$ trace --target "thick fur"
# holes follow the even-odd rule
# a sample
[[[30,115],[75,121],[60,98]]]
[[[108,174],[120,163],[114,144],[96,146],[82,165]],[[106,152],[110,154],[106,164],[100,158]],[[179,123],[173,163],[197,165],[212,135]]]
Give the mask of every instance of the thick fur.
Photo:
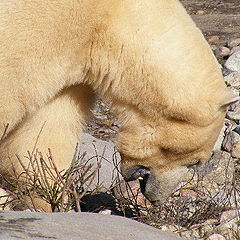
[[[149,168],[151,172],[146,184],[144,194],[152,201],[165,199],[186,172],[186,167],[200,160],[205,161],[208,157],[222,125],[227,103],[231,102],[231,97],[224,84],[219,66],[203,36],[177,0],[98,0],[51,0],[1,0],[0,8],[0,132],[4,132],[4,127],[9,124],[6,134],[0,145],[0,172],[5,176],[11,175],[11,161],[20,173],[21,169],[17,162],[16,154],[23,158],[24,164],[28,164],[28,159],[24,157],[27,152],[37,149],[45,154],[50,148],[57,165],[61,169],[67,168],[72,158],[79,135],[87,119],[94,96],[94,92],[112,102],[113,108],[122,122],[118,140],[118,147],[123,156],[122,167],[123,174],[127,180],[133,166],[140,165]]]

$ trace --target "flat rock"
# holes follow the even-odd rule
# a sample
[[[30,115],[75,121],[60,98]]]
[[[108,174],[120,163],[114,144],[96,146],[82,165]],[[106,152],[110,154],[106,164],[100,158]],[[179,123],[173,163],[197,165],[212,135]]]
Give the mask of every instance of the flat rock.
[[[213,148],[213,151],[220,151],[222,147],[222,143],[224,139],[225,135],[226,126],[224,125],[221,130],[217,139]]]
[[[237,132],[233,131],[228,131],[230,132],[227,132],[223,141],[223,147],[226,151],[231,152],[235,144],[240,141],[240,136]]]
[[[142,239],[147,240],[179,240],[183,239],[174,234],[165,232],[144,224],[123,217],[110,215],[87,213],[48,213],[26,212],[22,212],[0,211],[0,240],[17,240],[22,239],[41,240],[53,240],[51,239],[61,240],[138,240]]]
[[[236,47],[240,45],[240,38],[239,38],[229,41],[227,45],[229,45],[227,46],[231,48]]]
[[[224,77],[224,79],[228,86],[234,87],[235,88],[240,89],[240,72],[233,72],[228,75]]]
[[[230,71],[240,72],[240,51],[237,51],[233,53],[227,60],[224,65],[227,69],[232,70]]]
[[[93,164],[92,170],[96,169],[99,163],[100,167],[94,179],[91,183],[90,188],[93,189],[97,187],[100,191],[105,191],[114,186],[117,181],[122,180],[122,178],[119,172],[119,168],[118,168],[120,160],[121,160],[120,155],[116,150],[115,145],[110,141],[104,141],[96,138],[85,132],[80,139],[79,154],[84,156],[83,161],[87,161],[89,164]]]

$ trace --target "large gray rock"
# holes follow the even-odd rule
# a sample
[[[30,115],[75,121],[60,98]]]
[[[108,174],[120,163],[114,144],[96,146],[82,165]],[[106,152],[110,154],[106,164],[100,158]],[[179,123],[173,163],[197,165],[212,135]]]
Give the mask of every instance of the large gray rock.
[[[135,221],[123,217],[108,215],[88,213],[47,213],[25,212],[12,212],[0,212],[0,240],[16,240],[23,239],[42,240],[50,240],[54,239],[59,240],[178,240],[183,239],[174,234],[168,233]]]
[[[228,69],[232,71],[239,72],[240,72],[240,51],[237,51],[235,52],[229,57],[227,61],[226,61],[224,66]]]
[[[93,164],[92,170],[96,169],[99,162],[100,166],[95,177],[90,186],[90,190],[97,188],[102,191],[106,191],[115,185],[117,181],[122,180],[121,174],[119,172],[120,154],[116,150],[115,145],[110,141],[104,141],[96,138],[85,132],[81,137],[80,141],[79,152],[80,155],[85,153],[83,160],[88,162],[88,164]]]
[[[233,72],[228,75],[224,77],[224,79],[228,86],[229,85],[231,87],[235,88],[240,89],[240,72]]]

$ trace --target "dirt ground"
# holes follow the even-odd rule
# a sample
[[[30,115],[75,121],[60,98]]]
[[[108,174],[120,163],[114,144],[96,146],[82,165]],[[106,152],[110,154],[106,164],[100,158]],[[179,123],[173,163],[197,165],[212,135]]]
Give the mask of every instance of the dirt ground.
[[[203,32],[206,38],[208,39],[212,36],[219,36],[220,39],[218,43],[220,45],[225,45],[227,41],[238,38],[240,38],[240,0],[181,0],[181,1],[197,25]]]

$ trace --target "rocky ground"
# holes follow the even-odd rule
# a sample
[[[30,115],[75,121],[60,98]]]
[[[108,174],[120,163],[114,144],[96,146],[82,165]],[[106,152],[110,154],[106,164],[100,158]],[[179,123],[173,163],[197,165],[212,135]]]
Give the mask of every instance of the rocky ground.
[[[240,102],[234,104],[230,107],[225,119],[225,124],[218,140],[215,146],[213,155],[206,166],[196,169],[191,170],[186,178],[166,204],[158,208],[152,207],[144,198],[139,191],[139,187],[137,182],[133,182],[128,185],[122,183],[112,191],[108,191],[103,199],[99,194],[81,200],[87,203],[81,205],[82,210],[99,212],[107,214],[115,214],[127,216],[165,231],[177,233],[189,239],[224,240],[240,240],[240,234],[240,116]],[[222,70],[226,84],[238,95],[240,95],[240,0],[181,0],[187,10],[192,16],[197,25],[201,28],[205,36],[222,67]],[[94,118],[87,128],[87,132],[99,139],[106,140],[106,142],[100,142],[88,138],[86,141],[91,141],[91,144],[95,146],[92,150],[95,157],[107,152],[103,159],[111,159],[114,154],[114,147],[111,142],[115,142],[115,137],[120,124],[112,112],[110,106],[99,99],[93,112]],[[108,176],[106,189],[112,187],[112,178]],[[101,147],[105,144],[109,148],[107,151]],[[93,206],[96,199],[99,203]],[[96,145],[98,150],[100,154],[96,153]],[[114,193],[115,199],[111,194]]]
[[[180,187],[173,195],[166,204],[159,209],[139,208],[141,217],[134,217],[138,220],[169,232],[176,232],[185,237],[197,239],[220,240],[240,240],[240,130],[240,102],[231,105],[226,116],[225,123],[217,143],[216,143],[213,155],[207,165],[190,173]],[[203,32],[205,37],[209,43],[221,66],[226,84],[234,91],[236,95],[240,95],[240,1],[236,0],[207,0],[182,0],[182,2],[198,26]],[[111,114],[109,106],[99,101],[94,111],[96,119],[88,128],[92,135],[107,140],[114,140],[119,124],[116,118]],[[123,186],[121,192],[125,197],[130,196],[128,187]],[[144,201],[139,193],[135,204],[142,206]],[[136,193],[138,188],[137,183],[132,183],[131,186]]]

